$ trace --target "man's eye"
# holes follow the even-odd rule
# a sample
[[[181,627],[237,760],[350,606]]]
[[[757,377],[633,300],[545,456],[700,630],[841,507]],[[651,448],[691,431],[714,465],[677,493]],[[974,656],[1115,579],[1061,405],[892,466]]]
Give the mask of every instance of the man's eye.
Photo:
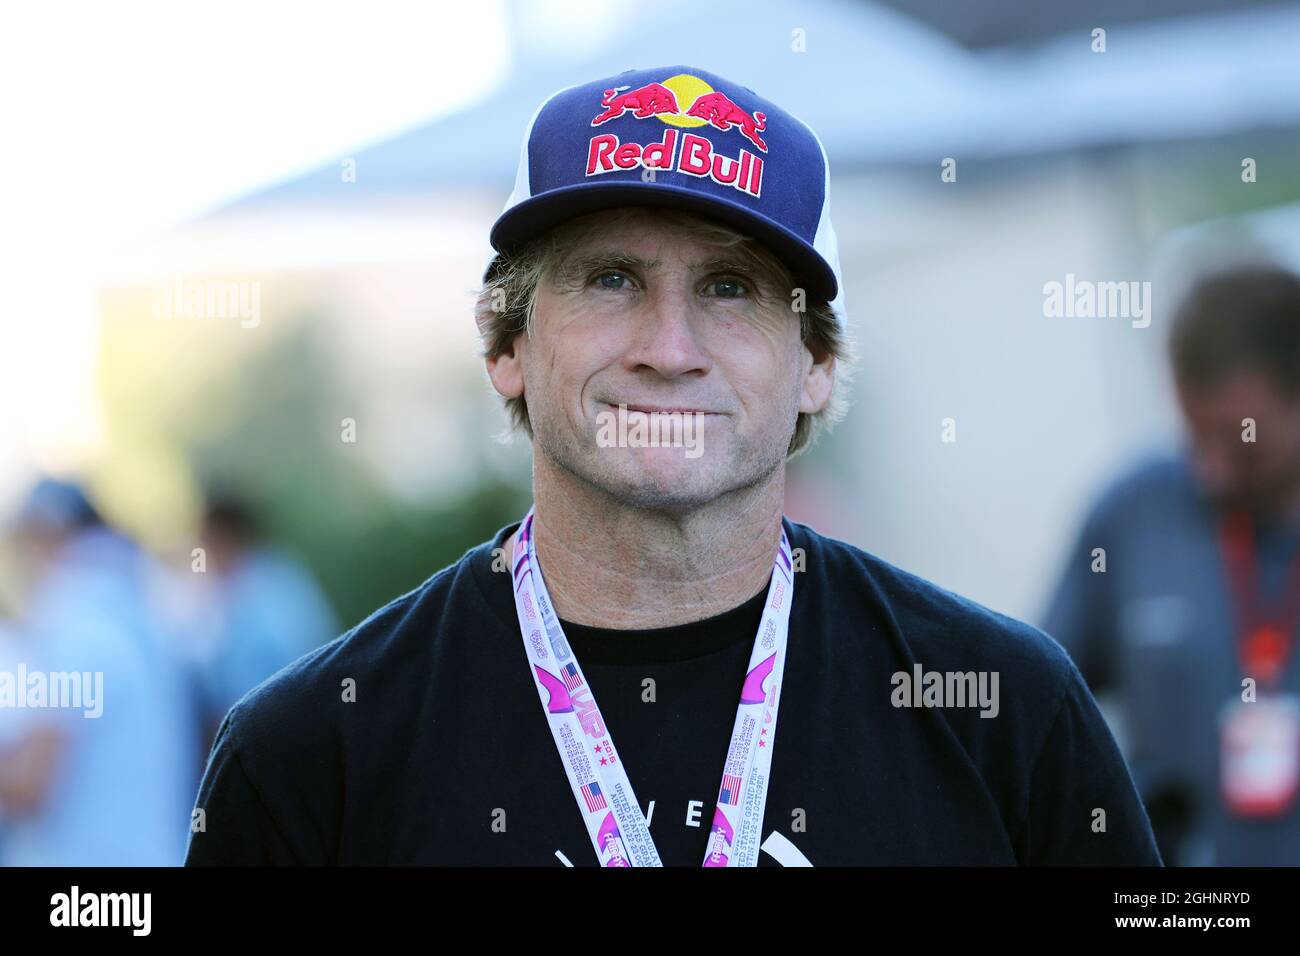
[[[600,288],[612,291],[620,291],[627,287],[628,278],[625,274],[615,271],[609,271],[598,274],[594,277],[594,281]]]
[[[712,294],[720,298],[737,298],[749,293],[748,285],[738,278],[726,277],[710,281],[708,288],[714,290]]]

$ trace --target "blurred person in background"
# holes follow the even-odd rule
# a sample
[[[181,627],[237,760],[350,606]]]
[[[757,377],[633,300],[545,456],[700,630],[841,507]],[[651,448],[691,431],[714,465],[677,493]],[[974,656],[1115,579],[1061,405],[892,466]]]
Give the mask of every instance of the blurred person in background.
[[[195,732],[190,699],[152,595],[160,569],[125,535],[107,525],[77,485],[45,479],[35,484],[11,529],[27,576],[25,605],[18,625],[22,633],[15,658],[28,674],[55,686],[61,675],[82,675],[80,706],[54,706],[54,692],[43,705],[29,700],[26,707],[0,710],[0,811],[5,821],[4,865],[102,866],[107,865],[177,865],[183,855],[196,776]]]
[[[1200,279],[1173,318],[1168,351],[1187,434],[1185,449],[1174,457],[1150,460],[1116,480],[1091,509],[1050,606],[1044,628],[1068,649],[1096,694],[1113,693],[1129,759],[1166,862],[1183,865],[1300,865],[1300,656],[1294,648],[1300,612],[1300,278],[1275,266],[1228,269]]]
[[[252,506],[238,494],[223,491],[210,494],[203,521],[202,536],[206,565],[204,612],[208,634],[200,653],[200,679],[205,701],[205,728],[210,742],[223,716],[240,697],[286,665],[337,636],[341,632],[334,611],[308,569],[300,561],[265,542],[260,524]]]

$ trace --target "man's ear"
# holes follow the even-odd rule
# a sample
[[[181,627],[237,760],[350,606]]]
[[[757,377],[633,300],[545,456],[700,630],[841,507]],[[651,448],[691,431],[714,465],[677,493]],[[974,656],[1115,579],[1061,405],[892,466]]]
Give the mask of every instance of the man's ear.
[[[521,397],[524,393],[523,360],[524,342],[525,336],[521,334],[514,337],[504,351],[497,355],[486,357],[485,362],[487,371],[492,384],[499,394],[508,399]]]
[[[801,413],[814,414],[824,409],[829,402],[833,387],[836,361],[833,354],[814,340],[804,344],[804,371],[799,409]]]

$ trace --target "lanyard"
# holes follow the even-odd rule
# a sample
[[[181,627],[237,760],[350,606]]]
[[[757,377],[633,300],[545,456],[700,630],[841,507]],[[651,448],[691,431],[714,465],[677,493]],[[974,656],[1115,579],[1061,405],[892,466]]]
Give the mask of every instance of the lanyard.
[[[519,530],[513,574],[515,603],[525,650],[537,682],[540,702],[601,866],[663,866],[642,811],[585,676],[564,635],[541,574],[531,530],[535,511],[531,507]],[[774,742],[793,591],[790,545],[783,529],[764,609],[749,662],[720,785],[703,867],[756,866]]]
[[[1236,510],[1224,516],[1220,523],[1219,533],[1220,545],[1234,597],[1240,638],[1239,651],[1243,667],[1248,675],[1257,676],[1262,683],[1271,684],[1281,676],[1290,652],[1296,619],[1300,614],[1300,553],[1295,559],[1285,582],[1283,595],[1274,615],[1268,615],[1259,606],[1259,585],[1255,557],[1254,529],[1249,514]]]

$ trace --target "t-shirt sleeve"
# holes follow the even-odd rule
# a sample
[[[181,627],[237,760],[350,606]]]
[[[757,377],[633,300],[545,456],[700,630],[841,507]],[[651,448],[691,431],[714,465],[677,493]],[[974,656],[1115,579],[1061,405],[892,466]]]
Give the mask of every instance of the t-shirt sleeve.
[[[1131,773],[1082,676],[1074,665],[1070,663],[1064,692],[1030,772],[1028,812],[1021,838],[1020,857],[1031,865],[1101,865],[1114,866],[1163,865],[1146,812],[1136,790]]]
[[[243,866],[298,865],[305,863],[295,851],[280,824],[268,808],[256,784],[247,774],[236,743],[235,713],[233,708],[225,717],[215,739],[194,808],[203,811],[200,824],[196,813],[191,821],[191,830],[185,862],[185,866]]]

